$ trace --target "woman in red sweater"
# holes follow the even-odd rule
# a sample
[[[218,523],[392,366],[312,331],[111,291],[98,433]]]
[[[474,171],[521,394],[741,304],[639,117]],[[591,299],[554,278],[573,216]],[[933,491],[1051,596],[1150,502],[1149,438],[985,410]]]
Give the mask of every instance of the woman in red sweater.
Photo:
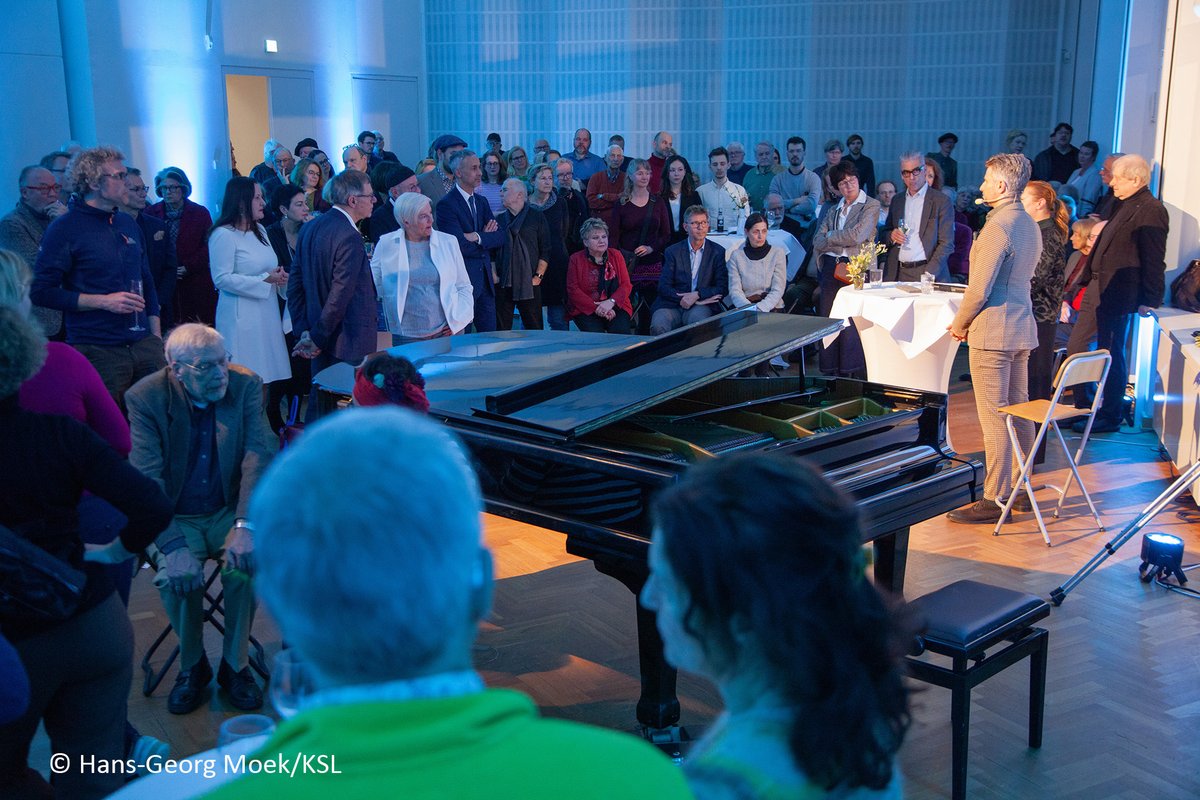
[[[631,285],[624,259],[619,251],[608,246],[608,226],[601,220],[592,217],[581,225],[581,236],[586,249],[573,254],[569,260],[567,274],[567,300],[566,319],[574,321],[578,329],[585,332],[630,333],[632,310],[630,301]]]

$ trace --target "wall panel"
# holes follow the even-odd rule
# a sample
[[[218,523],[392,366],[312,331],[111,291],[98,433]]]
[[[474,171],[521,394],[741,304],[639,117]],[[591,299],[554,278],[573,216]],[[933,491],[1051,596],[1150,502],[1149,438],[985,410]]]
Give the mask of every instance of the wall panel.
[[[589,127],[598,153],[612,132],[624,134],[631,155],[646,156],[656,130],[671,129],[678,149],[696,163],[711,146],[737,139],[749,144],[765,137],[779,144],[797,132],[809,141],[809,165],[820,164],[822,142],[857,132],[865,136],[867,153],[888,163],[904,148],[935,149],[937,135],[948,129],[959,134],[960,182],[978,182],[984,159],[1001,147],[1006,131],[1017,126],[1030,132],[1031,148],[1043,144],[1057,120],[1055,88],[1063,19],[1075,20],[1081,0],[998,0],[989,4],[946,0],[610,0],[569,7],[539,0],[425,0],[431,136],[453,131],[477,147],[490,130],[499,130],[507,144],[546,136],[556,148],[569,149],[575,127]]]

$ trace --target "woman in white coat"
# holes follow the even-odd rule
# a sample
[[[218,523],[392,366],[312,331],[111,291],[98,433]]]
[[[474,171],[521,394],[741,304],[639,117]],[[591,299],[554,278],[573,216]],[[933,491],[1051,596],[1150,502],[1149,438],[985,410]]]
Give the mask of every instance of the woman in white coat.
[[[288,273],[280,266],[261,223],[265,206],[260,185],[249,177],[234,177],[227,183],[219,217],[208,234],[210,268],[214,284],[219,292],[215,326],[225,339],[232,361],[253,370],[265,384],[290,378],[291,372],[277,299],[277,287],[286,286]]]
[[[374,250],[371,266],[377,292],[380,297],[394,345],[458,334],[472,322],[474,307],[473,290],[457,241],[453,236],[433,230],[433,215],[429,197],[416,193],[400,194],[394,204],[394,214],[402,229],[381,237]]]

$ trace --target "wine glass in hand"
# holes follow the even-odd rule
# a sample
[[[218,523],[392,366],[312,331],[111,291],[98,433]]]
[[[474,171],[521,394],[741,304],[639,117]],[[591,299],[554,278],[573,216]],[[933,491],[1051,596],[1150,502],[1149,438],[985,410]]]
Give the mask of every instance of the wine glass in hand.
[[[270,681],[270,695],[275,709],[284,720],[295,715],[303,705],[305,699],[315,691],[316,686],[311,667],[294,649],[286,649],[277,653],[273,660]]]
[[[141,311],[136,310],[132,312],[132,324],[127,328],[131,331],[146,331],[146,327],[141,324]],[[139,279],[130,280],[129,292],[144,299],[143,288],[143,281]]]

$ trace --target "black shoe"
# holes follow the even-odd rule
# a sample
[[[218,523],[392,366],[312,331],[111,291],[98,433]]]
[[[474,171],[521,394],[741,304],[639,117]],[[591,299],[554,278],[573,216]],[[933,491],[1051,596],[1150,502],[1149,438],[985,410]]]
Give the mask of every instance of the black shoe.
[[[243,711],[252,711],[260,709],[263,705],[263,695],[261,690],[254,679],[249,666],[235,672],[228,662],[222,659],[217,676],[217,684],[228,693],[231,705]]]
[[[964,524],[972,524],[995,523],[1000,519],[1002,509],[992,500],[982,499],[971,505],[951,511],[946,516],[952,522]]]
[[[173,714],[188,714],[200,706],[203,701],[204,691],[213,679],[213,673],[206,656],[202,655],[200,660],[189,669],[180,671],[168,699],[168,711]]]
[[[1111,433],[1120,431],[1120,421],[1109,422],[1100,420],[1096,420],[1092,425],[1091,434],[1104,433]],[[1078,433],[1083,433],[1087,425],[1087,420],[1083,419],[1072,424],[1072,430]]]

